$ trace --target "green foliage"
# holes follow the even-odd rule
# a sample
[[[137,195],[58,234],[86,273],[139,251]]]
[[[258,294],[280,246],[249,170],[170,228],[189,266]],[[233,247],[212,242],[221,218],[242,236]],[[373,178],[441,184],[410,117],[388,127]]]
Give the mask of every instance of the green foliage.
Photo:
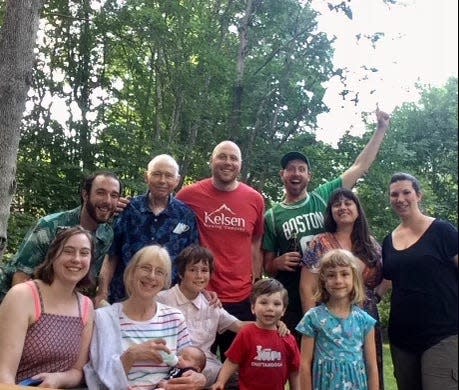
[[[399,223],[397,218],[391,213],[388,196],[388,185],[391,175],[397,172],[407,172],[417,177],[422,184],[424,193],[422,207],[428,215],[448,220],[457,226],[458,206],[458,172],[458,133],[457,110],[458,105],[457,78],[451,78],[444,87],[438,88],[419,86],[421,97],[417,103],[406,103],[392,113],[391,126],[375,163],[366,177],[358,184],[357,189],[376,237],[381,240]],[[344,136],[339,143],[340,155],[345,166],[349,165],[368,140],[374,129],[370,129],[363,137]]]
[[[22,241],[28,230],[35,224],[36,220],[36,216],[26,212],[22,213],[17,212],[12,214],[9,220],[8,229],[8,242],[10,248],[19,248]],[[13,251],[9,251],[2,259],[3,262],[6,262],[10,260],[14,253]]]
[[[378,305],[378,309],[380,318],[380,322],[382,326],[382,327],[386,329],[388,325],[390,308],[390,293],[387,293]]]
[[[4,1],[0,1],[0,29],[3,24],[4,16],[5,16],[6,6],[6,2]]]
[[[144,174],[148,161],[158,153],[169,153],[178,160],[185,184],[209,175],[208,162],[212,148],[223,139],[233,139],[241,146],[243,154],[243,180],[262,191],[270,203],[283,197],[279,175],[281,155],[289,150],[301,150],[309,156],[313,165],[312,187],[338,175],[350,166],[367,141],[373,129],[362,137],[343,136],[337,149],[317,141],[313,132],[317,116],[328,109],[322,101],[325,92],[324,83],[335,75],[345,81],[342,70],[333,68],[331,42],[324,33],[318,31],[315,11],[295,0],[254,2],[248,18],[244,19],[246,2],[203,0],[176,2],[134,0],[126,2],[108,0],[104,2],[51,0],[45,3],[32,89],[23,124],[17,171],[18,191],[13,205],[9,234],[10,252],[14,252],[23,236],[25,223],[48,213],[75,207],[79,203],[78,186],[83,175],[95,169],[109,169],[120,175],[126,186],[126,195],[134,196],[145,191]],[[379,157],[369,175],[357,186],[378,240],[382,238],[398,223],[389,211],[386,193],[389,174],[397,170],[408,170],[420,178],[426,189],[425,207],[431,213],[457,222],[457,79],[452,79],[444,88],[424,89],[420,103],[404,105],[393,114],[393,124]],[[246,31],[247,45],[241,54],[242,28]],[[335,10],[349,14],[350,8],[344,3]]]

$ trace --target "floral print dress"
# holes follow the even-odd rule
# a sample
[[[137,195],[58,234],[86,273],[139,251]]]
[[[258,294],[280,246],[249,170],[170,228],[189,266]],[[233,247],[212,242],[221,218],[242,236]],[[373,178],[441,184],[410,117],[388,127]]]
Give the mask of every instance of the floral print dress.
[[[360,259],[365,265],[362,271],[362,276],[366,293],[366,300],[362,308],[377,321],[375,327],[375,339],[380,387],[379,385],[380,390],[384,389],[383,373],[382,338],[382,334],[378,309],[377,305],[378,300],[373,289],[382,282],[382,257],[380,256],[379,260],[374,266],[370,267],[367,263],[365,259]],[[302,264],[313,272],[317,272],[320,260],[324,254],[333,249],[341,249],[340,244],[332,233],[328,232],[316,235],[309,245],[307,250],[304,255],[302,260]],[[374,240],[376,246],[379,254],[381,255],[381,246]]]
[[[376,321],[363,310],[356,306],[352,306],[350,314],[346,319],[336,316],[323,304],[309,310],[297,326],[296,330],[306,336],[314,338],[313,385],[313,390],[328,390],[332,389],[347,390],[363,390],[368,389],[368,384],[363,347],[366,335],[373,328]]]

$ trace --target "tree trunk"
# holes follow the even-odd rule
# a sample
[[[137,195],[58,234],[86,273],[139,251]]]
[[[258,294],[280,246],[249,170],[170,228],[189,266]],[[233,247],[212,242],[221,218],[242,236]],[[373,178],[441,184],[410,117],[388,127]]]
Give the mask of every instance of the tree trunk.
[[[236,78],[234,88],[233,102],[229,126],[229,134],[228,138],[237,141],[239,137],[241,122],[242,105],[244,90],[244,80],[246,61],[249,50],[249,32],[254,10],[254,0],[247,0],[245,14],[239,27],[239,49],[236,67]]]
[[[39,21],[39,15],[43,4],[43,0],[7,0],[4,23],[0,32],[0,164],[0,259],[6,246],[7,230],[7,225],[10,213],[10,206],[16,187],[15,177],[22,116],[25,109],[27,94],[31,81],[34,56],[34,50]]]

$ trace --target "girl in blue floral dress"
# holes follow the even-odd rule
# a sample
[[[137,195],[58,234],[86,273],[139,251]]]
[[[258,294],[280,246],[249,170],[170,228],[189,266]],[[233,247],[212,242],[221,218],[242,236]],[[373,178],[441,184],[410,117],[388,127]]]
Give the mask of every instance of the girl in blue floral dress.
[[[375,320],[359,307],[365,299],[365,292],[355,257],[351,252],[341,249],[336,249],[328,252],[322,257],[320,264],[318,287],[316,301],[324,303],[307,312],[296,328],[302,335],[301,351],[300,386],[302,390],[378,390],[378,374],[374,333]]]

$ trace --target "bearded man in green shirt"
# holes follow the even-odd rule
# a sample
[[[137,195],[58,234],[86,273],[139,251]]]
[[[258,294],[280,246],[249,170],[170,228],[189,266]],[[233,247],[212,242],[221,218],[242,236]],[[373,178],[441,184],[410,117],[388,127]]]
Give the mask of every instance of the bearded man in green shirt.
[[[44,261],[50,243],[60,230],[79,225],[91,232],[94,240],[95,250],[95,257],[92,261],[91,272],[93,277],[97,277],[104,258],[110,247],[113,239],[113,230],[109,223],[118,205],[123,185],[115,174],[103,171],[95,173],[83,180],[81,191],[81,205],[75,209],[51,214],[39,219],[37,223],[26,235],[18,251],[9,263],[5,264],[0,271],[0,301],[11,286],[25,281],[31,278],[36,267]]]
[[[266,212],[265,217],[265,231],[263,239],[263,263],[265,272],[280,281],[288,291],[289,299],[289,304],[283,319],[299,343],[300,338],[294,329],[305,312],[310,308],[315,306],[315,302],[305,299],[314,295],[303,293],[314,286],[300,285],[301,263],[302,257],[314,235],[324,232],[324,213],[328,201],[333,191],[340,187],[352,188],[358,180],[366,174],[376,157],[390,123],[390,116],[377,108],[376,112],[377,122],[377,129],[368,143],[352,165],[339,177],[308,192],[308,186],[312,176],[310,161],[302,152],[289,152],[282,157],[280,175],[285,191],[285,198]]]

